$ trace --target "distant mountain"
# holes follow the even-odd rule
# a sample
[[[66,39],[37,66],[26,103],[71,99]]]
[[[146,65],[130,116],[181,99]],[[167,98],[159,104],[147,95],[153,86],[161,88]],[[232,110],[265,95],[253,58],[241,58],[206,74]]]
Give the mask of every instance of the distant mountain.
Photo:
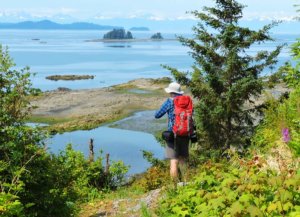
[[[60,30],[58,29],[65,30],[109,30],[119,28],[124,28],[117,26],[101,25],[85,22],[79,22],[68,24],[61,24],[57,23],[47,20],[44,20],[35,22],[31,21],[27,21],[18,23],[0,23],[0,29],[45,29],[43,30],[51,29]]]
[[[130,28],[130,31],[150,31],[150,29],[146,27],[134,27]]]

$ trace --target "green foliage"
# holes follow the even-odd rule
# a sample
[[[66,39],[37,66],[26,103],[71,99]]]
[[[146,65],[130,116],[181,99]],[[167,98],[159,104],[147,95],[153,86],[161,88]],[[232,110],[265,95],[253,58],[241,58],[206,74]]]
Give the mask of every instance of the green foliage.
[[[157,212],[159,216],[222,216],[232,217],[249,216],[289,216],[296,216],[300,214],[300,194],[298,189],[300,182],[300,174],[295,172],[289,173],[285,171],[279,174],[267,169],[263,169],[264,159],[256,157],[251,160],[245,161],[239,160],[234,160],[228,163],[224,162],[220,163],[216,163],[208,162],[199,168],[198,174],[190,184],[169,193],[166,198],[161,201],[160,206]]]
[[[289,98],[281,102],[274,100],[274,99],[269,101],[269,105],[264,112],[264,117],[263,121],[257,129],[255,135],[252,140],[254,145],[263,148],[268,148],[276,146],[278,141],[283,141],[283,137],[282,133],[283,129],[289,129],[290,139],[287,143],[293,151],[296,156],[300,156],[300,93],[300,88],[298,87],[289,94]]]
[[[291,45],[291,54],[296,62],[294,67],[291,62],[286,62],[284,66],[283,66],[279,69],[278,73],[283,79],[288,86],[288,87],[293,88],[297,88],[300,84],[300,39],[298,39],[295,43]]]
[[[147,160],[151,165],[151,167],[139,178],[135,181],[135,185],[141,188],[145,191],[148,191],[156,189],[161,187],[171,182],[170,181],[170,180],[168,172],[168,162],[166,161],[155,158],[152,152],[147,151],[143,150],[143,158]]]
[[[7,51],[0,46],[0,216],[27,216],[25,217],[41,216],[47,217],[54,216],[74,216],[78,210],[77,202],[83,201],[94,198],[101,197],[101,190],[106,189],[115,188],[123,183],[128,168],[121,162],[113,162],[109,170],[105,174],[102,164],[102,157],[98,158],[95,162],[89,162],[82,153],[75,151],[69,146],[57,156],[48,154],[43,143],[46,136],[40,129],[31,128],[25,125],[24,121],[30,112],[28,97],[38,92],[31,87],[29,67],[19,71],[10,69],[14,64]]]
[[[163,186],[170,184],[171,182],[170,176],[167,169],[159,167],[154,167],[156,166],[149,168],[143,175],[140,179],[135,182],[135,186],[136,185],[140,187],[145,191],[148,191],[157,189],[162,187]]]
[[[143,150],[142,153],[143,151],[143,158],[147,160],[151,165],[151,166],[155,166],[163,168],[166,167],[166,161],[164,161],[154,157],[154,154],[152,152]]]
[[[34,129],[31,128],[24,125],[23,120],[29,112],[30,110],[27,99],[28,96],[35,93],[35,89],[31,87],[29,68],[24,68],[19,71],[10,69],[14,66],[14,64],[8,53],[7,48],[0,47],[0,130],[0,202],[0,212],[1,216],[11,216],[9,215],[21,216],[25,215],[23,211],[32,205],[32,203],[28,201],[23,201],[23,198],[18,195],[28,193],[27,189],[25,176],[29,174],[31,165],[42,153],[42,141],[44,137],[43,134]]]
[[[152,214],[151,213],[145,204],[143,203],[141,206],[141,216],[144,217],[152,217]]]
[[[195,35],[194,39],[190,39],[179,37],[180,41],[191,49],[190,55],[196,60],[192,72],[181,72],[174,68],[165,66],[170,70],[177,81],[189,87],[193,95],[199,102],[195,108],[197,128],[201,138],[205,140],[208,144],[217,148],[223,147],[227,148],[231,145],[242,145],[249,144],[251,136],[253,132],[253,115],[257,110],[254,108],[252,98],[260,95],[264,85],[258,75],[267,67],[271,68],[277,61],[276,59],[281,49],[281,45],[271,52],[265,51],[260,51],[255,55],[249,54],[249,48],[255,43],[260,43],[273,40],[269,34],[269,30],[278,23],[275,22],[262,28],[261,30],[255,31],[239,26],[239,21],[242,16],[243,5],[234,0],[216,0],[216,7],[204,7],[203,12],[196,11],[192,12],[200,21],[194,28]],[[253,106],[245,107],[245,102]],[[209,29],[214,30],[212,35]]]
[[[288,129],[290,135],[290,140],[286,141],[289,146],[293,151],[296,156],[300,156],[300,89],[300,39],[291,46],[292,55],[296,63],[295,67],[292,67],[291,63],[286,63],[286,65],[280,68],[279,72],[288,86],[293,90],[289,93],[288,98],[282,101],[277,101],[273,99],[269,100],[268,106],[264,113],[264,119],[256,131],[255,137],[253,139],[253,143],[261,147],[274,147],[278,141],[282,141],[283,137],[282,133],[283,129]]]

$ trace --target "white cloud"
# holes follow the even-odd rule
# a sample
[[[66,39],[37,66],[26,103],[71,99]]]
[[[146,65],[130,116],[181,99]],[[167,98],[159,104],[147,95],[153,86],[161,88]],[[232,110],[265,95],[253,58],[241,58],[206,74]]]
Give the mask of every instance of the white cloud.
[[[249,12],[245,14],[244,15],[243,20],[247,20],[249,21],[254,20],[267,21],[278,20],[287,21],[291,21],[295,20],[296,14],[292,13],[288,13],[283,11],[275,11],[273,12]]]
[[[30,8],[16,9],[0,9],[0,14],[2,14],[4,16],[17,16],[21,14],[25,14],[32,17],[51,17],[56,15],[59,14],[69,15],[74,14],[79,11],[76,9],[71,8],[67,8],[61,7],[63,8],[42,8],[34,9]],[[20,17],[24,18],[23,16]]]

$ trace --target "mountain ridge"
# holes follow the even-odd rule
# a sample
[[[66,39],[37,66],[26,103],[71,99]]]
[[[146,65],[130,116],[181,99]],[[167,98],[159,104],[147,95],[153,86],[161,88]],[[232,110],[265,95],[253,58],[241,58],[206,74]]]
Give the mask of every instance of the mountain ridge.
[[[62,30],[106,30],[119,29],[123,29],[125,28],[121,26],[107,25],[102,25],[89,22],[75,22],[67,24],[63,24],[55,22],[48,20],[43,20],[39,21],[26,21],[14,23],[0,23],[0,29],[38,29],[43,30],[52,29],[57,30],[61,29]],[[132,27],[132,28],[136,28],[137,27]],[[146,28],[148,27],[144,27],[142,28]]]

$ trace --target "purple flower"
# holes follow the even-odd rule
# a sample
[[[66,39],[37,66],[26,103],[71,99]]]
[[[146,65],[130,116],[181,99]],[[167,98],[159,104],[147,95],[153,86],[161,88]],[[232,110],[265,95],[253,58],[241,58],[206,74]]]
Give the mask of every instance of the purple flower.
[[[282,130],[282,134],[283,140],[286,144],[287,143],[291,140],[289,132],[289,129],[287,128],[283,128]]]

